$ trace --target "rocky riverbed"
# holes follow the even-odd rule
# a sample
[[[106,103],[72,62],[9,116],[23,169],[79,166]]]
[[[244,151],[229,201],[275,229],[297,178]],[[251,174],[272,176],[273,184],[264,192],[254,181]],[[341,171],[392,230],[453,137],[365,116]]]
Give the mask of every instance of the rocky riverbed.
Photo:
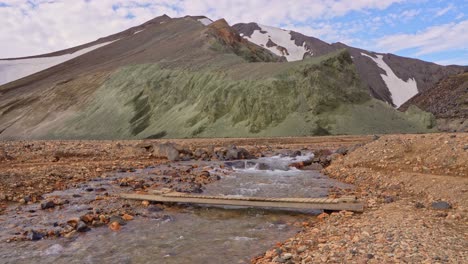
[[[179,191],[200,193],[223,177],[253,164],[235,161],[274,155],[291,157],[288,167],[305,171],[321,171],[330,177],[345,183],[353,184],[356,188],[345,188],[339,185],[322,185],[331,197],[352,193],[366,202],[366,208],[362,215],[349,212],[323,213],[317,217],[297,215],[278,222],[275,215],[243,220],[273,224],[271,229],[265,229],[261,247],[248,246],[259,255],[251,260],[256,263],[387,263],[391,262],[426,263],[463,263],[468,261],[467,251],[468,151],[468,136],[464,134],[430,134],[426,135],[399,135],[359,137],[341,137],[173,140],[174,145],[162,140],[140,141],[59,141],[1,142],[0,147],[0,197],[1,243],[13,244],[20,240],[68,240],[85,242],[87,232],[122,233],[123,239],[132,239],[125,236],[126,226],[143,225],[140,219],[153,219],[162,223],[170,220],[172,214],[188,209],[183,207],[117,199],[116,194],[120,192],[144,193],[151,189],[168,188]],[[303,153],[315,153],[314,159],[293,159]],[[284,220],[292,229],[287,232],[278,231]],[[268,170],[268,164],[257,162],[255,167]],[[260,252],[275,243],[275,247],[265,253]],[[189,222],[195,221],[191,217],[181,216]],[[270,237],[268,232],[283,234]],[[301,232],[293,236],[294,227]],[[228,228],[220,225],[220,230]],[[217,188],[215,183],[211,192]]]
[[[196,254],[189,257],[195,261],[201,261],[215,249],[224,253],[210,259],[225,259],[245,261],[274,244],[276,239],[284,239],[316,219],[310,213],[270,212],[262,210],[237,210],[227,218],[218,216],[221,209],[206,210],[195,208],[119,199],[118,193],[146,193],[150,190],[166,188],[181,192],[234,195],[295,197],[299,196],[316,197],[326,196],[330,189],[337,190],[351,187],[323,176],[315,170],[329,164],[332,151],[328,148],[335,148],[337,138],[329,138],[328,144],[334,147],[320,148],[294,145],[294,149],[275,144],[235,146],[232,141],[228,144],[210,145],[182,142],[174,143],[154,141],[137,142],[6,142],[2,147],[2,205],[0,238],[5,250],[1,252],[7,262],[38,260],[45,261],[52,251],[54,263],[72,263],[87,243],[97,243],[107,247],[103,239],[115,231],[125,241],[134,241],[133,233],[137,233],[144,229],[153,230],[153,224],[159,226],[169,221],[164,230],[155,230],[157,234],[146,236],[137,243],[142,247],[144,243],[161,246],[161,250],[148,256],[167,258],[166,254],[172,257],[165,262],[176,262],[187,258],[187,247],[200,247]],[[168,251],[155,235],[165,233],[172,246],[186,249]],[[213,233],[198,232],[203,226],[215,228]],[[174,237],[178,230],[186,230],[179,236],[191,238],[181,240]],[[218,246],[204,247],[215,240],[224,242]],[[127,247],[129,256],[134,256],[132,252],[139,248]],[[87,257],[94,258],[101,254],[97,252]],[[99,238],[94,239],[89,234],[99,234]],[[73,247],[79,251],[70,252]],[[199,240],[195,246],[193,240]],[[29,253],[23,252],[27,247]]]

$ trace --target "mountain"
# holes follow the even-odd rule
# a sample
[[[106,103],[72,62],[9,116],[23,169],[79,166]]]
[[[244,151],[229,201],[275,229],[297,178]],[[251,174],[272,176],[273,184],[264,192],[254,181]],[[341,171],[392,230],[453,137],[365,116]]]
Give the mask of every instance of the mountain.
[[[425,111],[432,113],[437,119],[438,128],[443,131],[452,132],[468,132],[468,73],[464,73],[447,77],[438,82],[436,86],[433,88],[420,93],[408,101],[399,108],[403,111],[407,111],[408,108],[415,106]]]
[[[422,132],[433,131],[433,115],[417,109],[409,113],[399,112],[389,105],[370,96],[366,84],[358,72],[349,50],[336,48],[305,60],[286,62],[284,57],[242,38],[225,20],[212,21],[205,17],[170,18],[164,15],[142,25],[81,46],[49,54],[25,58],[3,60],[0,76],[5,76],[4,72],[16,72],[25,68],[32,74],[21,78],[17,76],[0,87],[0,139],[120,139],[145,138],[295,136],[311,135]],[[27,64],[42,65],[32,70],[19,65]],[[43,65],[46,59],[60,63]]]
[[[255,23],[240,23],[233,26],[244,38],[269,50],[279,56],[283,56],[289,61],[294,61],[301,60],[308,57],[315,57],[324,55],[334,51],[344,49],[348,50],[352,57],[358,72],[362,80],[367,87],[371,96],[391,104],[398,107],[417,94],[433,87],[442,78],[467,71],[468,67],[458,66],[443,66],[415,59],[407,58],[391,54],[382,54],[369,51],[348,46],[342,43],[337,43],[329,44],[316,38],[307,36],[297,32],[262,25]]]

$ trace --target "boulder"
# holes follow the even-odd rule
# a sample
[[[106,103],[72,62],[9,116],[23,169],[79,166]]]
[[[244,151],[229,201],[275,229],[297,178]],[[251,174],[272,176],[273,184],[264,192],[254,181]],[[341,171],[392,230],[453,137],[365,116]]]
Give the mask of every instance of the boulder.
[[[145,141],[140,143],[139,143],[135,146],[138,148],[142,148],[149,152],[151,152],[153,149],[153,144],[151,142],[147,142]]]
[[[232,145],[227,149],[225,159],[228,160],[251,159],[256,157],[249,153],[246,149],[242,148],[237,148],[236,146]]]
[[[159,158],[163,158],[167,159],[171,161],[178,161],[179,159],[179,151],[176,147],[176,144],[172,143],[161,143],[163,144],[158,144],[153,146],[153,156]]]

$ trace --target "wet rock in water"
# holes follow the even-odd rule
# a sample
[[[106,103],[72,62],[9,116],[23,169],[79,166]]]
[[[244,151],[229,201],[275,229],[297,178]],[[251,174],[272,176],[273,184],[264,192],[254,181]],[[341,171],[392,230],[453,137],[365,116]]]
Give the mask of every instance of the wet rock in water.
[[[374,141],[380,139],[380,136],[376,135],[373,135],[373,139]]]
[[[163,210],[160,206],[156,205],[150,205],[150,207],[149,205],[147,209],[148,211],[149,212],[159,212]]]
[[[119,231],[121,228],[121,224],[120,226],[119,222],[111,222],[109,225],[109,229],[111,229],[113,231]]]
[[[79,232],[86,232],[90,230],[90,229],[83,221],[79,221],[77,225],[76,230]]]
[[[268,164],[264,163],[257,163],[256,165],[256,169],[261,170],[271,170],[271,168]]]
[[[244,161],[229,161],[224,163],[224,165],[227,167],[239,169],[245,169],[245,165],[246,165]]]
[[[40,232],[33,230],[29,230],[31,231],[28,231],[27,235],[27,239],[33,241],[41,240],[44,236],[44,234]]]
[[[174,218],[172,216],[168,215],[163,215],[161,218],[161,220],[166,222],[170,222],[174,221]]]
[[[294,151],[291,155],[291,157],[295,157],[303,155],[302,154],[302,152],[298,150]]]
[[[246,149],[242,148],[237,148],[235,145],[231,146],[227,149],[225,159],[228,160],[250,159],[254,158],[254,156],[249,153]]]
[[[240,154],[236,147],[234,146],[233,146],[226,151],[226,155],[225,159],[228,160],[236,160],[240,159]]]
[[[44,210],[52,208],[54,208],[56,205],[54,201],[47,201],[41,204],[41,209]]]
[[[126,225],[126,222],[122,217],[118,216],[114,216],[116,215],[112,216],[111,216],[109,220],[110,223],[116,222],[121,225]]]
[[[171,161],[178,161],[179,159],[179,152],[176,147],[177,146],[173,143],[164,143],[155,145],[154,144],[153,155],[154,156],[158,158],[165,158]]]
[[[432,206],[433,209],[438,210],[447,210],[452,208],[452,205],[450,203],[443,201],[436,201],[434,202],[433,202],[431,206]]]

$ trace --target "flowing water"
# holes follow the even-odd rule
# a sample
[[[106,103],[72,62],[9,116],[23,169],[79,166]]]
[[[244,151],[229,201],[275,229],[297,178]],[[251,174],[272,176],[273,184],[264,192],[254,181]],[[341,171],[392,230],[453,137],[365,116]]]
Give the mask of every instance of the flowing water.
[[[237,208],[218,208],[199,206],[182,206],[172,210],[150,213],[145,217],[137,217],[126,225],[118,232],[112,232],[107,227],[98,228],[71,238],[50,239],[33,242],[28,241],[24,242],[0,243],[0,263],[174,263],[248,263],[251,258],[265,251],[276,243],[294,235],[300,229],[292,224],[308,220],[317,212],[274,211],[261,209]],[[250,161],[236,162],[234,172],[222,177],[221,180],[207,186],[203,194],[212,195],[281,197],[325,197],[329,188],[335,186],[346,188],[351,187],[329,179],[316,171],[304,171],[288,168],[289,163],[308,158],[303,156],[295,158],[276,156]],[[108,192],[117,192],[107,180],[97,180],[79,188],[51,194],[57,196],[71,195],[80,193],[81,207],[87,207],[84,200],[91,199],[83,189],[105,187]],[[72,202],[67,210],[85,210]],[[56,212],[48,212],[46,216],[37,212],[42,221]],[[13,218],[12,212],[6,214],[8,219]],[[4,226],[0,231],[9,231]]]

